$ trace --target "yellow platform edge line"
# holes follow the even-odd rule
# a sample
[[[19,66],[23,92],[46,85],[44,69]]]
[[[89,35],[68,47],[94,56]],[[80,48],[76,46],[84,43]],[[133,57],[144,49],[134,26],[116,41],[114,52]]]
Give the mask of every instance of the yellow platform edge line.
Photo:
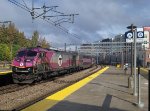
[[[148,70],[144,68],[142,68],[140,69],[146,72],[148,72]]]
[[[76,83],[72,85],[67,87],[67,88],[62,89],[64,90],[59,91],[56,93],[36,103],[35,104],[28,107],[22,110],[23,111],[45,111],[49,109],[65,98],[74,92],[82,87],[95,78],[101,74],[109,68],[110,67],[106,67],[102,69],[91,75]]]
[[[8,73],[12,73],[12,71],[7,71],[5,72],[0,72],[0,75],[6,75]]]

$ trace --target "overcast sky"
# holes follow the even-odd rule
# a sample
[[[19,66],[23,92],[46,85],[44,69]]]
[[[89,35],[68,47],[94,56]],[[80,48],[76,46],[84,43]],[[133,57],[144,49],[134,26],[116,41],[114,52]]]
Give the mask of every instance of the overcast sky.
[[[38,30],[41,36],[44,36],[50,42],[55,46],[63,46],[65,42],[66,43],[68,44],[72,43],[76,44],[83,43],[88,41],[92,42],[101,40],[104,38],[109,38],[113,37],[118,34],[122,34],[126,31],[127,31],[126,27],[130,25],[132,23],[139,27],[146,26],[150,26],[150,1],[148,0],[34,0],[34,6],[37,7],[42,7],[44,3],[48,6],[60,6],[56,8],[57,10],[66,14],[69,14],[76,13],[80,15],[75,16],[75,20],[73,24],[69,23],[66,22],[61,24],[61,25],[69,30],[69,32],[78,35],[77,39],[69,34],[68,34],[56,27],[50,24],[49,24],[43,20],[38,18],[33,21],[32,23],[32,21],[30,13],[5,0],[0,0],[0,21],[2,21],[9,20],[13,22],[19,30],[24,32],[27,37],[31,37],[32,34],[34,30]],[[32,4],[31,0],[24,0],[28,7],[31,8]],[[22,3],[20,4],[24,4],[22,0],[16,0],[16,1]],[[50,12],[46,15],[50,15],[54,13]],[[41,11],[37,10],[35,10],[39,13],[41,13]]]

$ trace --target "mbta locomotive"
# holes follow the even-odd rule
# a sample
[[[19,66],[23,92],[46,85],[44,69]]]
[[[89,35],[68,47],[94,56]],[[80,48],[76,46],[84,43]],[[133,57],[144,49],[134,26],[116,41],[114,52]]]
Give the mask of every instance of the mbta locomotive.
[[[95,58],[90,56],[73,52],[57,51],[59,50],[46,49],[39,47],[35,47],[33,48],[28,48],[22,49],[19,51],[18,52],[12,63],[12,70],[13,74],[12,75],[14,83],[31,83],[35,81],[40,81],[41,79],[45,79],[53,74],[58,74],[64,72],[68,73],[73,71],[77,71],[83,69],[88,68],[95,64]]]

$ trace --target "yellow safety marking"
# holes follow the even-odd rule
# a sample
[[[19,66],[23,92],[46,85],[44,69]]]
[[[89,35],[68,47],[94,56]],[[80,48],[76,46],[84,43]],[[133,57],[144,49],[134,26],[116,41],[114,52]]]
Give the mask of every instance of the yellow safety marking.
[[[110,67],[105,67],[104,69],[100,70],[97,72],[76,83],[60,91],[59,91],[56,93],[48,97],[43,100],[40,101],[35,104],[24,109],[21,111],[45,111],[49,109],[65,98],[74,92],[79,89],[92,80],[101,74],[109,68]]]
[[[148,72],[148,70],[143,68],[140,69],[147,72]]]
[[[12,73],[12,71],[7,71],[5,72],[0,72],[0,75],[6,75],[8,73]]]

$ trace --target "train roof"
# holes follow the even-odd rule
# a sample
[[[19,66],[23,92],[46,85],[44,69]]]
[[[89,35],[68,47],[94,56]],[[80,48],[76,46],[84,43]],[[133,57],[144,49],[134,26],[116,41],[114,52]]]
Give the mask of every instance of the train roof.
[[[73,51],[67,51],[59,50],[55,48],[49,48],[51,49],[47,48],[43,48],[39,46],[35,47],[31,47],[20,49],[19,51],[29,50],[40,51],[51,51],[64,53],[73,54],[77,54],[77,52]]]

